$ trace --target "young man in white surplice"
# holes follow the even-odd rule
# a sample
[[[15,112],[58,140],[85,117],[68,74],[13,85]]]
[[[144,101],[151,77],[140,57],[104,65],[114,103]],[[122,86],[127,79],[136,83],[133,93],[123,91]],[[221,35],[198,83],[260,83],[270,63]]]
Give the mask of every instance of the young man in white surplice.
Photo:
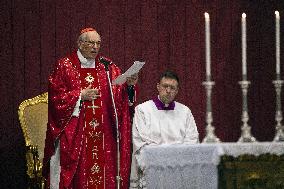
[[[177,144],[186,143],[191,144],[199,142],[198,137],[199,136],[194,118],[189,108],[181,103],[174,101],[179,89],[179,78],[174,72],[166,71],[161,76],[159,82],[157,84],[158,96],[150,100],[138,105],[135,109],[135,113],[133,121],[132,133],[133,137],[133,147],[131,171],[130,184],[130,188],[146,188],[142,172],[143,168],[142,162],[140,162],[139,157],[145,146],[150,145],[173,144]]]

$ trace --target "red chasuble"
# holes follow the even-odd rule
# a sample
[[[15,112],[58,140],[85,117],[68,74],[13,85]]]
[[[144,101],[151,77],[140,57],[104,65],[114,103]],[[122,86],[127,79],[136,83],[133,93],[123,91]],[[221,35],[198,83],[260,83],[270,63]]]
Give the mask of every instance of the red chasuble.
[[[90,189],[115,189],[116,185],[116,169],[117,163],[116,130],[115,119],[106,72],[103,65],[96,59],[96,68],[82,68],[76,53],[76,51],[69,56],[58,61],[55,69],[49,79],[49,114],[45,150],[43,173],[46,178],[49,179],[49,166],[50,158],[54,153],[54,145],[56,140],[60,139],[60,163],[61,167],[60,182],[60,188],[70,188],[79,189],[83,188]],[[126,84],[121,86],[112,86],[118,117],[120,137],[120,153],[121,159],[120,163],[121,189],[128,188],[130,167],[131,151],[130,152],[131,132],[127,88]],[[93,101],[86,101],[82,102],[79,117],[72,116],[76,103],[79,98],[81,90],[89,86],[91,84],[93,88],[98,88],[101,96]],[[111,81],[121,74],[119,68],[112,64],[110,66],[110,73]]]

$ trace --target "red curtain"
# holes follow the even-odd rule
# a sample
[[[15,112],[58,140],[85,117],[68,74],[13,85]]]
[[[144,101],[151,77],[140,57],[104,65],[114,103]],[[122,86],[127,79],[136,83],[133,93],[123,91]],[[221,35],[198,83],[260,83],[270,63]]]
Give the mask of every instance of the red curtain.
[[[95,27],[102,36],[102,53],[112,58],[124,71],[136,60],[145,60],[146,64],[139,76],[140,89],[139,102],[143,102],[156,95],[156,84],[161,73],[167,69],[176,71],[180,77],[181,85],[177,100],[189,106],[196,120],[201,141],[205,134],[205,119],[206,101],[205,90],[201,82],[205,80],[205,53],[204,12],[209,12],[211,23],[211,39],[212,73],[215,83],[212,99],[214,125],[216,129],[216,134],[222,141],[229,142],[237,141],[240,135],[242,95],[238,82],[241,78],[241,15],[244,11],[247,15],[248,78],[251,82],[248,93],[249,123],[252,127],[252,134],[260,141],[272,141],[275,131],[275,90],[271,81],[275,79],[275,34],[274,11],[278,10],[283,18],[281,22],[281,44],[284,44],[284,2],[280,0],[234,0],[230,1],[222,0],[141,0],[137,1],[129,0],[32,0],[28,1],[16,0],[1,0],[0,5],[0,34],[1,38],[0,75],[1,80],[0,88],[1,104],[0,127],[0,151],[3,161],[0,167],[0,182],[5,179],[8,188],[21,188],[25,182],[23,170],[24,142],[18,121],[17,108],[23,100],[47,91],[47,79],[55,62],[59,58],[76,49],[76,42],[80,29],[87,27]],[[281,69],[284,77],[284,67],[282,62]],[[284,59],[282,50],[280,58]]]

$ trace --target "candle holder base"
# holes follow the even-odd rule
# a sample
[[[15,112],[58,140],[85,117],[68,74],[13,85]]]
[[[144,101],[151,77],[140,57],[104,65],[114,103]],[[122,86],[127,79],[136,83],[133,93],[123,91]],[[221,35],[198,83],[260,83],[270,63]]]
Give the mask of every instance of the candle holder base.
[[[241,136],[238,141],[239,143],[246,142],[257,142],[257,141],[251,134],[251,127],[246,124],[245,123],[242,127],[242,132]]]
[[[241,137],[240,139],[239,137],[238,143],[244,143],[257,142],[255,138],[254,137],[250,138],[245,138]]]
[[[220,141],[220,140],[214,133],[215,128],[211,126],[209,126],[207,125],[206,129],[207,133],[205,137],[202,142],[203,143],[219,143]]]
[[[274,138],[273,142],[284,142],[284,134],[283,130],[284,128],[282,125],[277,132]]]

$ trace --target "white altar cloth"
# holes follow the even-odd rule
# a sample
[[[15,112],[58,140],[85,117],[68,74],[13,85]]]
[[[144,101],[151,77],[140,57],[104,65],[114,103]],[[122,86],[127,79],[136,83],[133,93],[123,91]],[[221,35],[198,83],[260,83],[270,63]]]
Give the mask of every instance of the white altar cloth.
[[[229,143],[207,144],[185,144],[146,146],[141,152],[141,161],[139,164],[144,172],[147,189],[218,189],[218,169],[217,167],[220,161],[221,155],[230,155],[236,157],[240,155],[247,154],[259,155],[267,153],[280,155],[284,153],[284,143],[260,142],[254,143]]]

